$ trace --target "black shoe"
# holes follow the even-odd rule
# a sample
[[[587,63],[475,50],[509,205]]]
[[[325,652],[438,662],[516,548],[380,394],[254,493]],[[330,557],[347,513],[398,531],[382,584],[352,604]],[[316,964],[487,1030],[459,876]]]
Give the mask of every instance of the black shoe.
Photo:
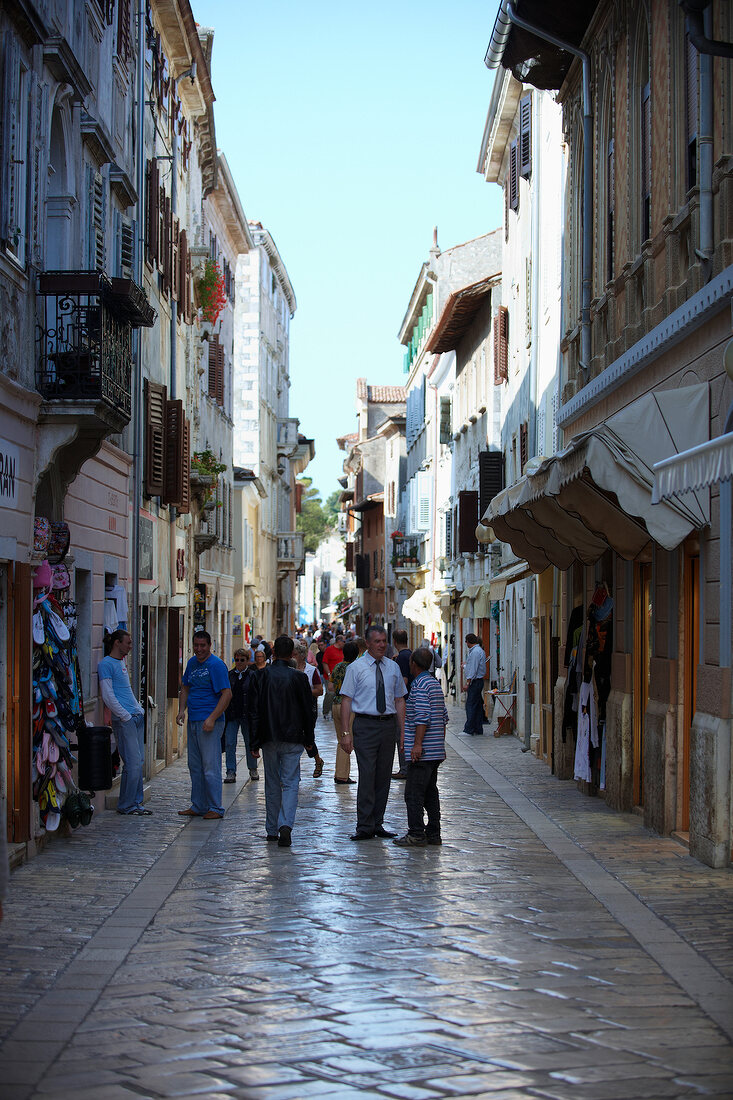
[[[291,828],[287,826],[283,826],[279,828],[278,846],[283,847],[291,846],[292,842],[291,837]]]
[[[423,836],[418,836],[408,832],[408,833],[401,837],[393,840],[394,844],[401,847],[423,847],[427,845],[427,839]]]
[[[442,839],[439,834],[435,835],[426,835],[426,841],[428,845],[438,846],[442,845]]]
[[[396,780],[407,780],[407,774],[399,771],[391,774],[391,779]]]
[[[335,784],[346,785],[348,784],[353,785],[356,781],[350,778],[344,779],[335,778],[334,781]]]
[[[398,834],[387,830],[382,826],[375,829],[374,834],[377,838],[390,839],[396,838]]]
[[[372,839],[375,835],[375,833],[362,833],[358,832],[350,836],[350,840],[355,841],[363,841],[368,839]]]
[[[279,839],[278,835],[275,835],[267,834],[265,839],[269,842],[272,842],[279,841]]]
[[[223,781],[224,784],[231,784],[236,782],[236,773],[229,771]]]

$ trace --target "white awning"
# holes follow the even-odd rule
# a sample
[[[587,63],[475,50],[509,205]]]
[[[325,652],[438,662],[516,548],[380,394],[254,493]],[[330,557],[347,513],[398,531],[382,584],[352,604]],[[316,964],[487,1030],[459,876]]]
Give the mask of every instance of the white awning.
[[[490,595],[490,584],[488,583],[481,586],[478,594],[474,602],[473,613],[475,618],[488,618],[490,613],[490,606],[491,602]]]
[[[482,587],[480,584],[473,584],[466,587],[462,592],[458,612],[460,618],[469,618],[473,617],[473,602],[475,597]]]
[[[652,498],[652,502],[666,501],[677,497],[708,488],[715,484],[733,478],[733,433],[728,433],[658,462],[654,466],[655,477]]]
[[[412,593],[404,602],[401,609],[402,615],[411,621],[427,628],[436,624],[441,619],[440,608],[436,605],[434,596],[431,590],[419,589]]]
[[[709,491],[705,489],[687,494],[685,500],[653,503],[654,464],[706,441],[709,428],[709,399],[707,383],[682,388],[646,394],[596,427],[574,438],[564,450],[494,497],[482,520],[539,574],[551,564],[566,570],[574,560],[593,565],[609,547],[628,560],[635,557],[651,539],[671,551],[693,530],[709,523]]]
[[[489,593],[491,602],[503,599],[508,584],[520,579],[533,571],[525,561],[510,566],[493,577],[489,586]]]

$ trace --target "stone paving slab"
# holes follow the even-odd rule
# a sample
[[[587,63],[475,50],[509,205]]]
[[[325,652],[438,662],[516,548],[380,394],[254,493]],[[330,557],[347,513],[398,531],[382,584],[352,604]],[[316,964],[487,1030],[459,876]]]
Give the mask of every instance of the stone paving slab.
[[[317,741],[328,763],[322,781],[305,771],[292,850],[264,843],[264,785],[245,783],[224,789],[229,808],[223,822],[184,821],[174,813],[187,803],[188,776],[182,763],[169,768],[152,783],[151,818],[125,820],[108,813],[14,873],[0,937],[0,1020],[5,1097],[118,1098],[136,1097],[363,1098],[532,1097],[592,1100],[733,1095],[733,1052],[728,1015],[733,1004],[733,875],[697,865],[676,842],[649,834],[634,815],[618,815],[550,776],[544,764],[520,752],[515,738],[461,738],[462,715],[455,710],[448,759],[439,773],[444,821],[444,847],[405,852],[384,841],[350,845],[356,789],[333,787],[333,727],[320,720]],[[404,830],[403,787],[394,783],[386,823]]]

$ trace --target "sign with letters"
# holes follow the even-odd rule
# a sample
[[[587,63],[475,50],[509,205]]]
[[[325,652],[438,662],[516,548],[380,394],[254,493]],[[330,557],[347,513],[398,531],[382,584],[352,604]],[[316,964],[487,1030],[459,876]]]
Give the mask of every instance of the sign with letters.
[[[20,455],[20,451],[18,447],[0,438],[0,507],[16,508],[18,503],[18,486]]]

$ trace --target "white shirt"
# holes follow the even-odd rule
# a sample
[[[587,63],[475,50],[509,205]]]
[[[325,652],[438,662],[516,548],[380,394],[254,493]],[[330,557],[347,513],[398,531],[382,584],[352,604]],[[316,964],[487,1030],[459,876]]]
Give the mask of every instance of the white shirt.
[[[376,703],[376,680],[375,659],[367,652],[359,659],[348,665],[340,693],[342,697],[346,696],[351,699],[353,713],[360,714],[379,715]],[[386,714],[396,714],[395,699],[406,696],[407,691],[399,665],[385,656],[381,661],[381,666],[385,692]]]

